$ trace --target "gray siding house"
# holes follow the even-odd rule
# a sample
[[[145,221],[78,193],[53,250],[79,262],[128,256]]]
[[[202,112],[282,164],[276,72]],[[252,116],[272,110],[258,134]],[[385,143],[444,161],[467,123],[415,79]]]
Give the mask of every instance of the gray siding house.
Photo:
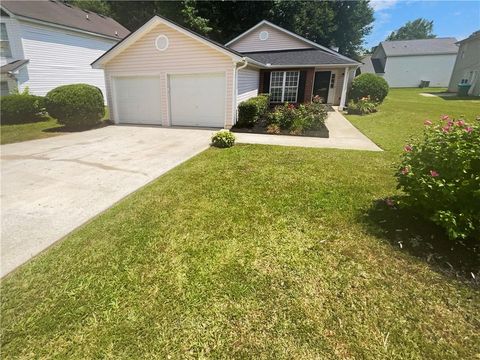
[[[457,92],[458,88],[456,87],[461,83],[470,84],[471,86],[468,94],[474,96],[480,96],[480,29],[469,36],[469,37],[457,43],[459,46],[459,50],[448,88],[448,92]]]

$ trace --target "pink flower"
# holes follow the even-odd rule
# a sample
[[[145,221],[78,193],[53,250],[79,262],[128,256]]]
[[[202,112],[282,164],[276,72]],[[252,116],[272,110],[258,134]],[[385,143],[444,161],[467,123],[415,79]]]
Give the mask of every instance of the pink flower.
[[[393,200],[389,198],[385,199],[385,202],[387,206],[392,207],[396,204],[395,203],[394,200]]]
[[[433,177],[438,177],[439,175],[439,173],[438,172],[434,170],[430,170],[430,175]]]
[[[472,127],[469,127],[465,128],[465,130],[467,133],[471,133],[473,130],[473,128]]]
[[[450,131],[450,126],[444,126],[443,128],[442,126],[442,131],[446,133]]]
[[[454,125],[454,122],[451,120],[447,122],[447,125],[450,127]]]
[[[424,121],[424,125],[428,125],[426,126],[432,125],[432,122],[431,121],[427,119],[427,120]]]
[[[409,171],[408,167],[404,167],[401,171],[401,173],[404,175],[406,175],[410,172]]]
[[[413,148],[411,147],[413,146],[407,145],[404,147],[404,151],[408,152],[412,151]]]
[[[441,117],[442,121],[443,119],[444,121],[449,119],[449,116],[447,115],[442,115]]]
[[[456,125],[459,126],[464,126],[465,124],[466,123],[462,120],[460,120],[456,122]]]

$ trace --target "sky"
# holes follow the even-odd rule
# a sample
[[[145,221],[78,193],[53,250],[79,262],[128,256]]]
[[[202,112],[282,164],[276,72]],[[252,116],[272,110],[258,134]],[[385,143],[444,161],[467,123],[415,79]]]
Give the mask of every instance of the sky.
[[[369,49],[385,39],[392,31],[397,29],[403,25],[408,21],[421,17],[429,20],[433,20],[433,33],[440,37],[454,37],[460,40],[465,38],[475,31],[480,30],[480,0],[462,0],[458,1],[450,0],[372,0],[371,3],[375,11],[375,20],[372,32],[366,37],[365,47]]]

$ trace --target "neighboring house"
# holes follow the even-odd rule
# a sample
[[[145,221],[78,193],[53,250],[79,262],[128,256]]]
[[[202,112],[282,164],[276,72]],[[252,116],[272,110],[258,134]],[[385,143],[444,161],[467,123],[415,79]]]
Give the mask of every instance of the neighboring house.
[[[310,41],[268,22],[263,21],[224,46],[156,15],[140,28],[94,62],[93,68],[104,69],[111,117],[116,123],[156,124],[166,126],[197,126],[230,128],[236,122],[237,104],[260,93],[271,93],[271,103],[289,102],[294,103],[310,102],[313,95],[320,95],[329,103],[344,106],[348,82],[360,63],[342,55],[335,51]]]
[[[457,89],[458,84],[462,83],[471,85],[468,95],[480,96],[480,30],[470,35],[468,38],[458,42],[459,46],[459,50],[448,88],[448,91],[453,92],[457,92],[458,88]]]
[[[112,19],[92,12],[82,10],[59,1],[2,1],[0,5],[1,9],[0,25],[1,33],[1,96],[6,94],[17,88],[22,91],[28,86],[31,93],[38,95],[44,95],[50,90],[60,85],[75,83],[86,83],[99,87],[105,94],[104,78],[103,71],[92,69],[90,63],[97,58],[123,38],[129,34],[128,30]]]
[[[367,56],[362,59],[363,64],[360,68],[360,73],[374,73],[385,78],[390,87],[418,87],[422,81],[429,81],[431,87],[446,87],[448,85],[458,50],[455,38],[435,38],[433,39],[386,41],[381,42],[376,48],[372,55]]]

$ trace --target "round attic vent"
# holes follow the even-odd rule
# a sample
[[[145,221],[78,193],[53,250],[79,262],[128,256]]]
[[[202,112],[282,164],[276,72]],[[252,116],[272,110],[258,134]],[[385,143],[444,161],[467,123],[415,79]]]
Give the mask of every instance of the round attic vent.
[[[155,41],[155,45],[156,47],[159,51],[163,51],[167,49],[169,45],[169,41],[167,36],[163,35],[159,35],[156,39]]]
[[[263,41],[267,40],[269,36],[269,33],[266,31],[261,31],[259,35],[259,39]]]

